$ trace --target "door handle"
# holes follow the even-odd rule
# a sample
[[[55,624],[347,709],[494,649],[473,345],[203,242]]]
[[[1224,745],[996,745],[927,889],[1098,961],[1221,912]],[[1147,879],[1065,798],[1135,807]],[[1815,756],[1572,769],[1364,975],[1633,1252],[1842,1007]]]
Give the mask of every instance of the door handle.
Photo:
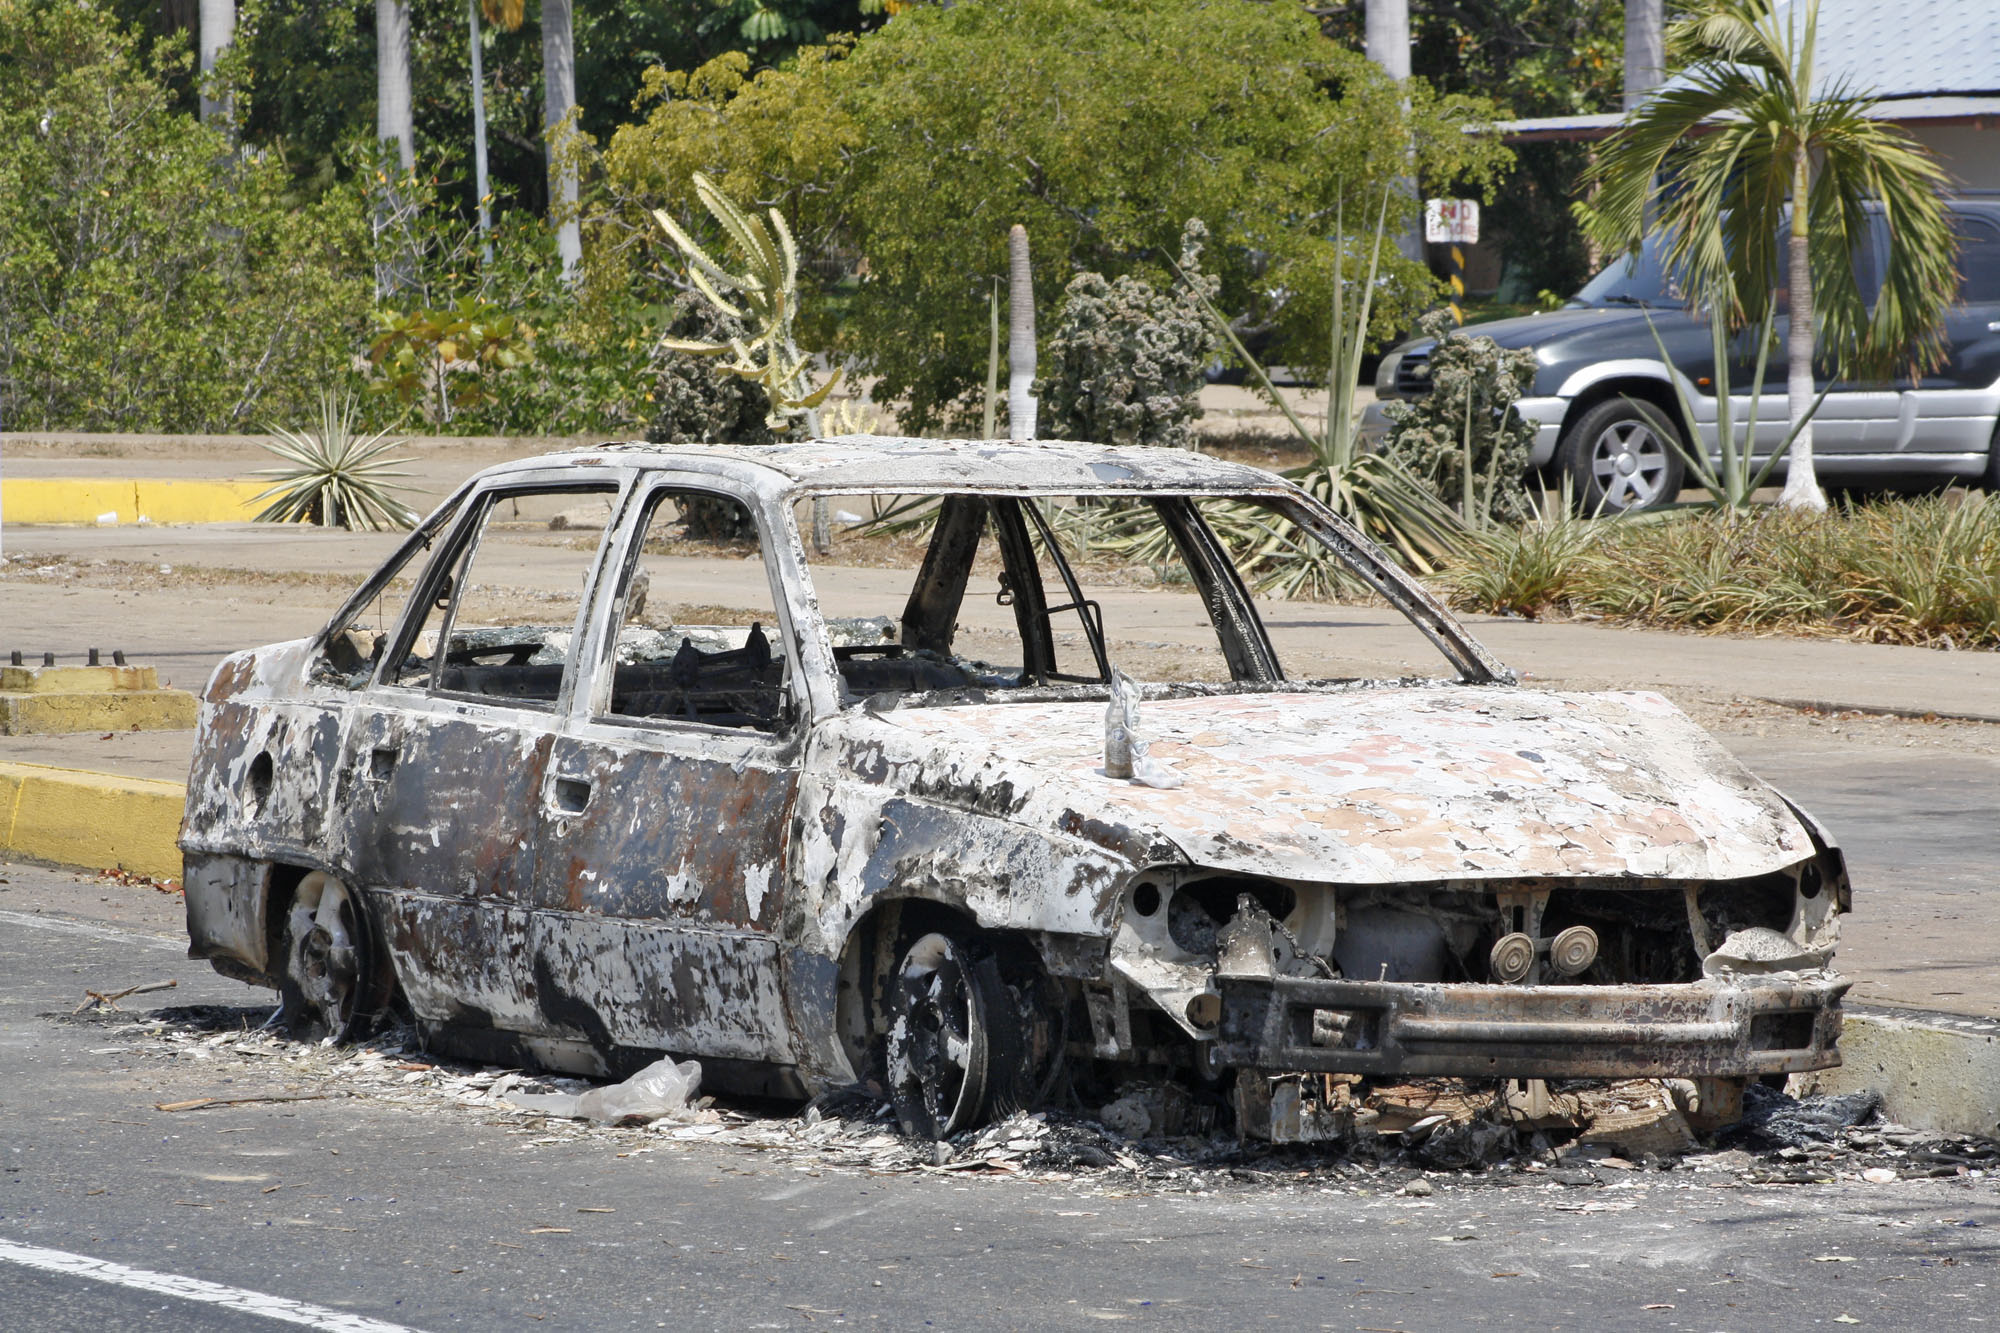
[[[592,789],[589,781],[576,778],[556,777],[553,784],[554,803],[558,811],[569,814],[580,813],[587,807]]]

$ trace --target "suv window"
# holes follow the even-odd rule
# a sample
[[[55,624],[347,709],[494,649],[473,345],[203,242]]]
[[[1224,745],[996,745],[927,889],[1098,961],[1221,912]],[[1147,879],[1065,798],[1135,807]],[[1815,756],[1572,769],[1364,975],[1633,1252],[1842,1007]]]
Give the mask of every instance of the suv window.
[[[1956,300],[1963,304],[2000,302],[2000,229],[1985,220],[1959,215],[1953,221],[1960,249],[1959,254],[1960,281]]]

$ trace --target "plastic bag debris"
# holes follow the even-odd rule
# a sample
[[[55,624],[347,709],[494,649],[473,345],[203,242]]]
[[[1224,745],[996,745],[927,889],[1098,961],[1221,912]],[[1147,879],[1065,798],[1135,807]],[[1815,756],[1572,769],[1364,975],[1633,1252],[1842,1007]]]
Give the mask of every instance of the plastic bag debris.
[[[553,1117],[586,1119],[605,1124],[685,1116],[700,1087],[701,1066],[694,1060],[677,1063],[670,1058],[662,1058],[621,1083],[599,1087],[577,1095],[508,1093],[505,1098],[514,1105]]]
[[[1113,668],[1105,726],[1104,772],[1107,777],[1127,779],[1153,788],[1174,789],[1183,785],[1183,777],[1169,767],[1147,757],[1147,746],[1138,736],[1139,687],[1121,670]]]

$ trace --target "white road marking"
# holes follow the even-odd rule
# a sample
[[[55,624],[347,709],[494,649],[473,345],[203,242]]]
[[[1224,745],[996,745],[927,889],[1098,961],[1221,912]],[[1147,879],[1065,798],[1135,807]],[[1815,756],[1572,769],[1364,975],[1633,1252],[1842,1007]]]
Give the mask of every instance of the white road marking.
[[[112,941],[139,944],[144,946],[181,952],[186,946],[175,939],[117,927],[26,913],[0,910],[0,922],[50,931]]]
[[[331,1333],[416,1333],[409,1328],[285,1298],[181,1276],[137,1269],[73,1253],[25,1245],[0,1238],[0,1260],[32,1268],[217,1306]]]

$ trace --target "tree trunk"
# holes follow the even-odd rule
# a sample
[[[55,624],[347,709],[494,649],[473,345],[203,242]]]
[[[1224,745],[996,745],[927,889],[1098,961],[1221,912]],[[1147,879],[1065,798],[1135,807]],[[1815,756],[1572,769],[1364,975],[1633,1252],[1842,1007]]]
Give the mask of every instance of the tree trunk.
[[[1629,111],[1642,103],[1651,89],[1658,85],[1664,77],[1664,0],[1625,0],[1625,34],[1623,108]]]
[[[1016,223],[1009,232],[1009,389],[1008,394],[1009,438],[1015,440],[1034,440],[1036,436],[1037,403],[1031,392],[1036,370],[1035,314],[1028,235],[1024,226]]]
[[[414,137],[410,66],[410,14],[407,0],[376,0],[377,82],[377,135],[379,140],[396,142],[399,165],[406,174],[414,169]]]
[[[1408,0],[1366,0],[1364,47],[1366,57],[1399,83],[1407,82],[1411,75],[1410,37]],[[1412,217],[1406,225],[1397,230],[1395,240],[1399,252],[1414,262],[1424,262],[1425,256],[1420,218]],[[1417,182],[1413,175],[1398,179],[1398,189],[1405,197],[1413,199],[1417,196]]]
[[[200,100],[200,120],[206,124],[219,117],[226,126],[233,109],[230,99],[210,99],[206,84],[219,56],[232,43],[236,19],[236,0],[200,0],[199,21],[200,68],[204,84]]]
[[[550,180],[550,216],[556,226],[563,281],[574,282],[581,258],[580,229],[577,218],[578,183],[574,156],[555,140],[555,132],[575,106],[573,33],[571,0],[542,0],[542,45],[545,94],[545,123]]]
[[[480,27],[479,0],[467,0],[472,88],[475,182],[477,193],[477,213],[484,261],[491,264],[492,252],[490,241],[489,182],[486,115],[483,87],[483,57]]]
[[[414,171],[414,136],[410,68],[410,18],[408,0],[376,0],[377,90],[377,137],[384,144],[394,142],[401,177]],[[415,279],[412,257],[378,250],[375,278],[375,297],[379,302],[410,286]],[[389,182],[375,202],[373,224],[378,244],[385,233],[391,233],[398,225],[401,211],[400,180]]]
[[[1788,280],[1789,302],[1787,406],[1789,422],[1798,432],[1786,457],[1786,479],[1779,501],[1784,506],[1824,512],[1828,503],[1817,482],[1813,454],[1812,424],[1806,419],[1815,399],[1813,364],[1815,348],[1814,292],[1809,262],[1808,197],[1811,164],[1803,146],[1795,154],[1791,220],[1788,241]]]

